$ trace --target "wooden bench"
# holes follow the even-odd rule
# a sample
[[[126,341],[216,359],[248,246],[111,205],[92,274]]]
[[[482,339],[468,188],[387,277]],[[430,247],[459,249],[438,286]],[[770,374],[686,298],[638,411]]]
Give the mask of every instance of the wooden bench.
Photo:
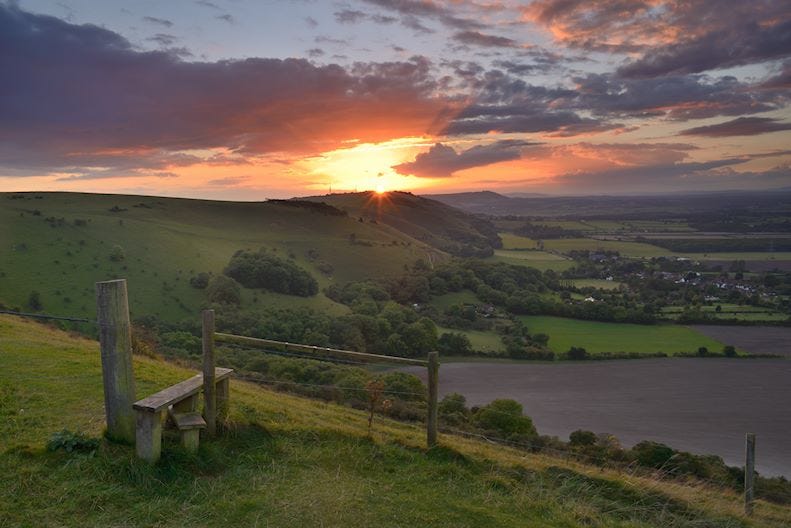
[[[197,411],[199,396],[203,388],[203,375],[199,374],[167,388],[132,404],[136,414],[136,451],[139,458],[155,463],[161,455],[162,430],[166,412],[180,432],[182,445],[189,451],[196,452],[199,444],[199,431],[206,427],[206,423]],[[227,417],[230,376],[234,370],[226,368],[215,368],[217,419],[220,423]]]

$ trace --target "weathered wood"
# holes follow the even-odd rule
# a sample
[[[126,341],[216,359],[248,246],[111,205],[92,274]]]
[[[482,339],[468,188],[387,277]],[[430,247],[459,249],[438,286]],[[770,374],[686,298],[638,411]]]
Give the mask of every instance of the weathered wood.
[[[352,359],[365,362],[376,363],[393,363],[424,366],[428,365],[427,361],[423,360],[393,356],[374,354],[300,344],[257,338],[215,332],[215,337],[216,341],[238,344],[252,347],[265,348],[276,346],[288,349],[311,352],[332,357],[339,357]]]
[[[108,437],[115,440],[130,443],[135,441],[136,420],[132,405],[135,400],[135,389],[132,362],[131,329],[129,314],[126,279],[96,282],[97,316],[98,320],[107,431]]]
[[[427,422],[427,442],[428,448],[436,447],[437,441],[438,419],[438,372],[439,368],[438,353],[435,351],[428,354],[428,399]]]
[[[192,453],[197,453],[199,446],[200,429],[191,429],[189,430],[185,430],[181,432],[181,443],[187,452]]]
[[[217,381],[216,385],[217,422],[223,424],[226,422],[229,410],[230,384],[230,378],[227,377]]]
[[[185,413],[194,412],[198,410],[198,406],[199,394],[194,394],[181,401],[177,402],[172,405],[172,411],[176,413]]]
[[[181,413],[173,412],[169,414],[177,428],[181,431],[195,429],[202,429],[206,427],[206,423],[201,414],[196,412],[186,413]]]
[[[138,457],[151,463],[154,463],[159,460],[161,454],[162,432],[162,412],[150,412],[146,410],[138,410],[136,413],[136,452]]]
[[[215,370],[214,342],[215,326],[215,315],[213,310],[204,310],[202,313],[202,343],[203,357],[204,409],[204,417],[206,421],[206,435],[212,438],[216,433],[216,420],[217,410],[216,405]]]
[[[134,409],[152,412],[157,412],[188,398],[200,392],[203,387],[203,374],[198,374],[189,379],[168,387],[133,404]],[[216,367],[214,378],[216,382],[226,379],[233,373],[233,369]]]
[[[745,514],[749,516],[753,514],[754,498],[755,455],[755,434],[747,432],[745,440],[745,460],[744,487],[744,504]]]

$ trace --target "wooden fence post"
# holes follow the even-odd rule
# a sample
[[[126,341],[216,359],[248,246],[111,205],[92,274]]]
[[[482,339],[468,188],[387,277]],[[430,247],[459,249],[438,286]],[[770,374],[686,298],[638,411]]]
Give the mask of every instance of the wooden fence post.
[[[214,310],[204,310],[202,313],[202,336],[204,399],[204,418],[206,422],[206,435],[212,438],[216,433],[216,413],[217,409],[216,404],[215,365],[214,343],[215,323],[215,314]]]
[[[753,512],[754,492],[755,452],[755,433],[747,433],[745,440],[745,460],[744,489],[744,507],[746,515],[751,516]]]
[[[96,282],[97,316],[98,321],[107,429],[107,436],[111,439],[132,444],[135,440],[135,414],[133,408],[135,397],[135,388],[132,361],[132,347],[131,332],[126,279]]]
[[[437,443],[438,400],[438,371],[439,367],[438,352],[434,351],[428,353],[428,399],[427,422],[427,445],[429,449],[435,447]]]

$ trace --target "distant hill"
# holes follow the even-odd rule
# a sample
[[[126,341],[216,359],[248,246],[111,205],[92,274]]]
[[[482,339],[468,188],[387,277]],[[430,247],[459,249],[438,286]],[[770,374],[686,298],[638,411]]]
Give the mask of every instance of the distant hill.
[[[247,203],[137,196],[39,192],[33,193],[0,193],[0,302],[9,307],[26,309],[31,292],[38,292],[44,312],[91,317],[94,312],[94,282],[119,277],[128,278],[133,315],[153,315],[172,321],[194,316],[206,300],[206,291],[190,286],[190,279],[202,272],[220,275],[234,253],[241,249],[259,250],[262,246],[312,273],[322,289],[332,283],[401,274],[404,268],[430,253],[443,257],[438,250],[382,222],[361,222],[335,207],[308,202],[278,201]],[[349,310],[320,294],[307,298],[242,289],[243,306],[286,305],[292,307],[303,306],[343,313]]]
[[[405,192],[396,191],[380,194],[369,192],[334,194],[299,199],[325,203],[346,211],[349,215],[365,222],[375,222],[390,226],[439,250],[458,256],[472,256],[483,257],[491,255],[494,249],[501,247],[502,243],[493,225],[488,222],[439,201]]]
[[[700,192],[680,194],[660,194],[637,196],[537,196],[517,195],[507,196],[488,191],[432,195],[426,196],[432,199],[473,214],[498,216],[569,217],[643,218],[647,215],[663,217],[702,213],[721,210],[766,211],[782,211],[791,212],[791,192],[784,190],[767,191],[742,191]]]

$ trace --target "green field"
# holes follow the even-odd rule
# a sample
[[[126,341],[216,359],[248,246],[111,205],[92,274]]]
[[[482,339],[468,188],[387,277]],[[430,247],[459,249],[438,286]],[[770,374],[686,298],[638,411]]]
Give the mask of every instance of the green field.
[[[525,249],[536,249],[537,245],[536,241],[530,238],[509,233],[501,232],[499,235],[503,244],[502,249],[506,250]]]
[[[648,354],[663,352],[669,355],[694,352],[701,346],[705,346],[711,351],[721,352],[724,344],[703,335],[687,327],[675,325],[644,325],[596,322],[547,316],[522,316],[518,318],[526,324],[530,333],[544,333],[550,336],[549,347],[557,353],[567,352],[572,346],[583,347],[591,354],[610,353],[629,353]]]
[[[757,322],[761,321],[772,322],[783,321],[788,320],[791,315],[782,312],[770,310],[764,307],[730,304],[723,303],[719,305],[703,306],[699,307],[701,312],[719,319],[733,319],[752,322]],[[686,307],[680,306],[668,306],[661,309],[661,315],[670,319],[675,319],[684,312]],[[717,312],[717,306],[721,307],[721,311]]]
[[[474,351],[479,352],[498,354],[504,352],[505,349],[499,335],[492,331],[464,330],[460,330],[441,327],[438,327],[438,335],[451,332],[464,334],[468,337]]]
[[[0,315],[0,470],[0,525],[11,527],[224,527],[228,526],[307,527],[371,527],[428,526],[441,528],[508,527],[679,528],[728,528],[756,526],[779,528],[791,522],[791,508],[757,501],[755,516],[749,521],[742,515],[740,494],[698,484],[656,480],[616,471],[447,434],[440,435],[440,447],[426,451],[424,426],[376,417],[370,435],[365,412],[268,390],[237,380],[231,381],[230,418],[227,431],[214,441],[203,439],[197,456],[185,453],[172,433],[166,434],[162,460],[153,467],[136,459],[132,448],[103,441],[94,456],[47,451],[44,447],[51,434],[66,429],[99,438],[104,424],[101,373],[97,343],[14,318]],[[134,357],[137,395],[147,395],[192,375],[193,371],[154,359]]]
[[[495,250],[495,254],[487,260],[509,264],[536,268],[543,271],[548,270],[559,271],[563,271],[574,266],[574,261],[555,254],[542,251],[533,251]]]
[[[604,279],[575,279],[570,282],[577,288],[586,288],[590,287],[605,290],[617,290],[624,284],[617,281],[608,281]]]
[[[463,290],[459,292],[453,292],[438,296],[433,297],[430,304],[442,310],[446,309],[452,306],[467,304],[479,304],[480,302],[475,293],[469,290]]]
[[[94,282],[121,277],[128,278],[131,312],[135,315],[154,315],[172,321],[195,315],[205,302],[205,292],[191,287],[188,279],[200,271],[220,274],[235,251],[267,247],[310,271],[322,288],[332,283],[401,274],[405,266],[439,252],[384,224],[362,223],[351,217],[327,215],[304,208],[275,203],[241,203],[115,195],[95,195],[64,193],[36,193],[16,194],[23,199],[10,199],[10,193],[0,194],[0,303],[24,309],[31,291],[39,291],[45,312],[92,318],[94,311]],[[278,306],[307,305],[320,310],[345,311],[321,294],[307,299],[258,292],[259,302]],[[122,247],[124,259],[115,263],[109,257],[115,245]],[[322,260],[334,268],[329,277],[317,269]],[[242,296],[248,303],[255,296],[250,290]]]
[[[600,240],[589,238],[570,238],[566,239],[559,239],[545,240],[544,245],[545,249],[559,252],[564,254],[576,250],[601,251],[617,251],[623,256],[648,258],[653,257],[666,256],[670,254],[668,250],[648,244],[624,241]]]

